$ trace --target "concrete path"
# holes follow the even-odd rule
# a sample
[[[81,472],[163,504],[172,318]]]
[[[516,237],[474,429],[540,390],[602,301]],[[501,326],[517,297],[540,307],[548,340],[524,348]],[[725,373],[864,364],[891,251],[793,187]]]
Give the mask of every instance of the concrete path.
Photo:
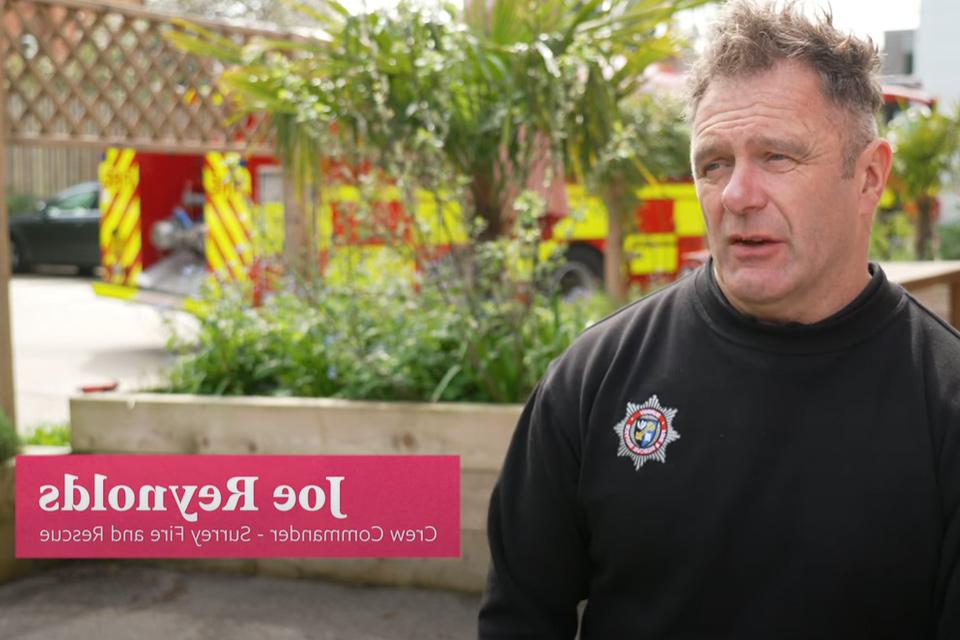
[[[222,640],[464,640],[475,638],[478,597],[452,593],[374,588],[358,588],[306,580],[289,580],[174,571],[128,562],[96,562],[74,561],[33,576],[0,585],[0,637],[9,640]]]
[[[169,334],[165,321],[189,326],[194,320],[185,314],[162,314],[154,308],[96,296],[91,288],[92,280],[64,274],[46,273],[13,277],[10,289],[14,362],[14,376],[18,431],[25,433],[43,423],[62,423],[68,420],[68,398],[78,392],[81,386],[118,382],[121,390],[135,390],[157,383],[162,370],[173,363],[173,358],[164,348]]]

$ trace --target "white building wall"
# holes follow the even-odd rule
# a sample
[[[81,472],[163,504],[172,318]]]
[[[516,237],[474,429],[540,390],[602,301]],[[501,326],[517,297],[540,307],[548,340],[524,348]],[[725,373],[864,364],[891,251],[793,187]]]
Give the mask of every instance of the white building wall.
[[[922,81],[926,90],[939,98],[944,104],[949,105],[960,101],[960,18],[960,0],[922,0],[920,22],[915,44],[915,73]]]
[[[950,108],[960,102],[960,0],[921,0],[920,25],[916,36],[915,53],[915,74],[922,82],[925,90],[939,99],[942,107]],[[942,195],[942,222],[952,222],[960,220],[960,195],[953,193]]]

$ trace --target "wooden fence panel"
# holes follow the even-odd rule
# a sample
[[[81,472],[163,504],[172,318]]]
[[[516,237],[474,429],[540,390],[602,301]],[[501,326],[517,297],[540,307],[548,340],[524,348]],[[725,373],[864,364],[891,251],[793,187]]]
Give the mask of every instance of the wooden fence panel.
[[[223,68],[215,61],[190,55],[176,48],[166,37],[175,28],[169,15],[134,7],[84,0],[0,0],[0,65],[6,96],[7,141],[19,144],[62,146],[131,146],[142,150],[178,153],[200,153],[214,150],[269,153],[272,149],[266,115],[257,114],[237,119],[228,99],[219,93],[216,83]],[[194,20],[210,31],[239,45],[257,37],[290,38],[287,34]]]
[[[6,147],[6,194],[29,195],[39,198],[45,198],[71,185],[81,182],[97,179],[97,168],[102,151],[92,148],[10,146]]]

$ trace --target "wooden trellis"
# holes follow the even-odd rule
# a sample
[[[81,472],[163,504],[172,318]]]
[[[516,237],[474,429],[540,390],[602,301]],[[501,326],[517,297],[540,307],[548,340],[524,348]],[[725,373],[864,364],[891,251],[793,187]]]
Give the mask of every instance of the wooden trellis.
[[[216,62],[181,52],[163,36],[173,28],[171,15],[131,6],[84,0],[0,0],[0,186],[0,406],[13,421],[15,410],[9,311],[9,253],[3,160],[5,144],[83,146],[101,149],[111,146],[132,147],[147,151],[196,154],[211,151],[234,151],[270,154],[266,116],[232,117],[229,103],[215,88],[220,69]],[[242,45],[260,34],[274,39],[284,34],[192,19],[193,23]]]
[[[269,153],[264,116],[231,118],[229,103],[215,88],[220,69],[217,62],[181,52],[163,36],[173,28],[170,15],[147,11],[139,7],[74,0],[1,0],[3,20],[0,24],[0,55],[6,95],[7,141],[20,144],[118,146],[178,153],[194,153],[217,150]],[[278,37],[278,33],[195,20],[203,27],[241,44],[258,35]]]

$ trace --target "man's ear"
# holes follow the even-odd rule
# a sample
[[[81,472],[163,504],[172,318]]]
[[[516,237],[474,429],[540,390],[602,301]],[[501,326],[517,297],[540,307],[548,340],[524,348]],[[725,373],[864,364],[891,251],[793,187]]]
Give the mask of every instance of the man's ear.
[[[866,147],[861,154],[859,163],[863,170],[857,173],[862,176],[860,193],[861,207],[861,213],[872,216],[876,209],[883,194],[892,167],[892,150],[890,144],[882,138],[877,138]]]

